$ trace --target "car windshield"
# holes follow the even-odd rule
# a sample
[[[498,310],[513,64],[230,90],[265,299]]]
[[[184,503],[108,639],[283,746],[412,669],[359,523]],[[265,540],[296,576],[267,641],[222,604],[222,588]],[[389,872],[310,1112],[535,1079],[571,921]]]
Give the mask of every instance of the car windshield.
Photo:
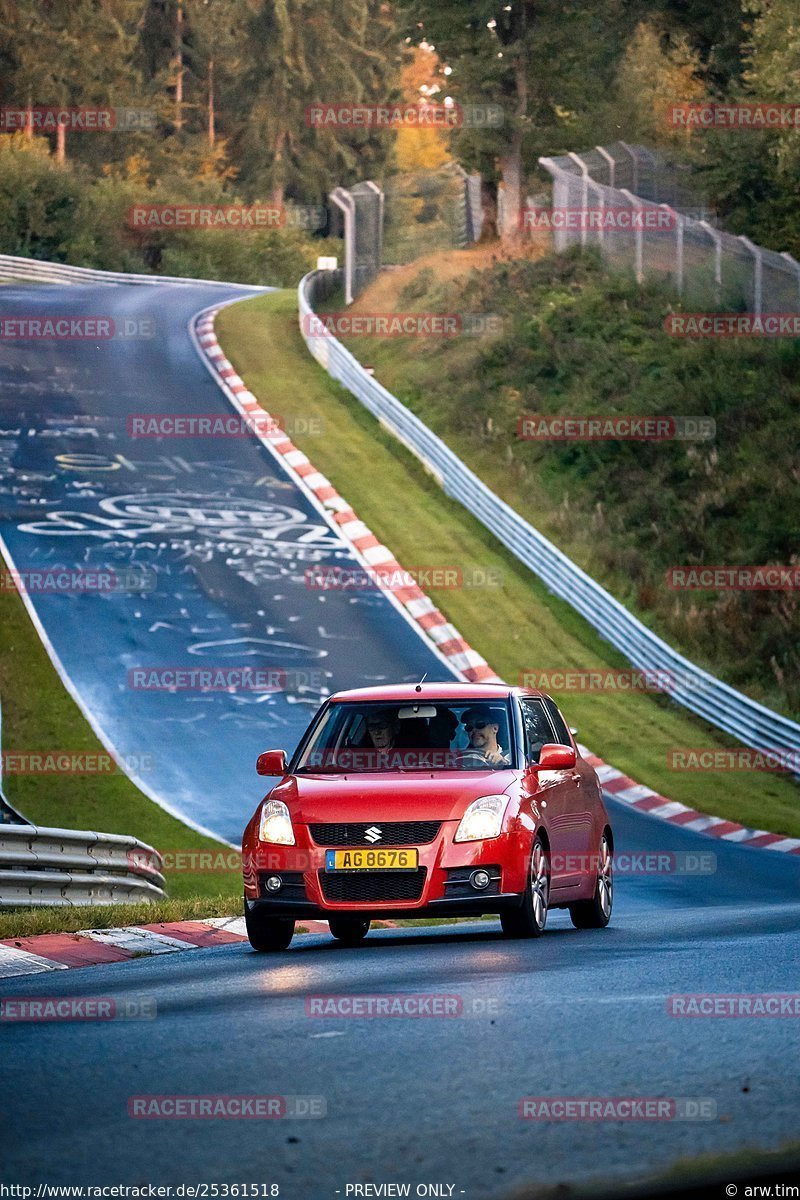
[[[512,765],[514,752],[510,704],[507,698],[488,701],[460,701],[422,700],[399,703],[333,703],[327,709],[298,757],[294,771],[308,773],[333,772],[337,773],[446,770],[479,771],[508,769]]]

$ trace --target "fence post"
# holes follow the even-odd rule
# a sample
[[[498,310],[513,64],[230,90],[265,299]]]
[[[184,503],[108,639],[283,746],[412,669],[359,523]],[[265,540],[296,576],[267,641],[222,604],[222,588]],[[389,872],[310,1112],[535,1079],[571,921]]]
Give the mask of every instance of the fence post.
[[[684,217],[668,204],[663,202],[659,207],[673,214],[676,220],[676,243],[675,273],[676,287],[679,295],[683,297],[684,289]]]
[[[371,180],[366,180],[365,186],[372,189],[378,195],[378,223],[377,246],[377,267],[379,272],[382,265],[383,257],[384,208],[384,193],[382,189]]]
[[[574,161],[580,169],[582,177],[581,198],[581,207],[582,211],[581,222],[580,243],[583,248],[587,243],[587,238],[586,217],[588,205],[589,175],[589,169],[587,164],[581,159],[579,155],[573,152],[569,152],[568,157]]]
[[[799,308],[800,306],[800,263],[788,252],[781,252],[781,257],[785,259],[791,268],[795,273],[796,280],[798,287],[798,296]]]
[[[763,253],[761,248],[744,236],[740,236],[739,239],[753,255],[755,260],[754,273],[754,311],[755,315],[761,315],[763,310]]]
[[[715,264],[714,268],[715,290],[716,299],[717,303],[721,303],[722,291],[722,238],[718,231],[705,220],[701,220],[697,224],[706,231],[714,243],[715,249]]]
[[[603,147],[598,144],[595,148],[598,153],[606,160],[609,168],[609,177],[608,186],[613,188],[615,185],[615,169],[616,165],[615,160],[611,154]]]
[[[639,182],[638,169],[638,157],[630,145],[620,140],[619,144],[631,157],[633,165],[632,187],[632,191],[637,191]],[[626,189],[620,189],[624,191]]]
[[[640,222],[635,231],[635,273],[638,284],[644,283],[643,260],[643,229]],[[638,213],[644,207],[643,202],[640,198],[634,195],[628,189],[620,189],[621,193],[636,210]]]
[[[329,194],[330,200],[342,211],[344,219],[345,235],[344,271],[345,299],[345,304],[350,305],[353,301],[353,290],[355,243],[355,203],[352,196],[343,188],[338,187]]]

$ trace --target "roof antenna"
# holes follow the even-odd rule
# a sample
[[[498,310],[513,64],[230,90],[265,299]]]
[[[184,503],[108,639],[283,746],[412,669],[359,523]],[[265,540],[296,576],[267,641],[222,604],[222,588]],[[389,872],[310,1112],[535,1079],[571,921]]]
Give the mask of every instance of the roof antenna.
[[[422,689],[422,685],[427,677],[428,672],[425,672],[418,684],[415,686],[415,690],[418,694]]]

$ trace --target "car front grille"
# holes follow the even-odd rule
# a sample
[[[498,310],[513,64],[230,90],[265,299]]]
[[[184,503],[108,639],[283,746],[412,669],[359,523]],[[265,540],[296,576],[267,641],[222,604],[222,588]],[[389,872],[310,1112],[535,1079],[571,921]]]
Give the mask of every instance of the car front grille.
[[[337,902],[349,901],[359,903],[393,901],[415,901],[421,897],[426,877],[426,868],[420,868],[413,872],[389,872],[373,871],[352,873],[340,872],[331,873],[319,872],[320,883],[325,900]]]
[[[376,821],[361,823],[334,823],[312,824],[309,827],[312,838],[319,845],[330,847],[366,846],[373,845],[377,847],[428,844],[435,839],[441,827],[441,821],[422,821],[382,822]],[[380,838],[368,837],[367,832],[375,828],[380,831]]]

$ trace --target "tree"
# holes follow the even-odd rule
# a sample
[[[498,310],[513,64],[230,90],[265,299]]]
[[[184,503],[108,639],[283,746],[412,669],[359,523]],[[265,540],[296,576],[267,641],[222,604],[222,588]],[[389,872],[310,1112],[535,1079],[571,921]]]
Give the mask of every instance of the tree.
[[[691,134],[690,128],[671,125],[668,120],[669,108],[675,104],[698,102],[706,97],[705,85],[700,77],[701,66],[698,52],[692,49],[683,34],[669,40],[650,20],[639,24],[626,48],[619,67],[615,89],[620,113],[626,121],[626,138],[659,147],[687,141]]]
[[[234,139],[242,181],[257,191],[267,190],[277,205],[287,196],[307,202],[317,202],[336,184],[348,183],[381,169],[392,144],[386,136],[368,128],[353,129],[330,125],[318,127],[308,123],[307,109],[316,103],[351,104],[382,102],[394,93],[402,48],[388,6],[376,0],[339,0],[335,9],[324,9],[314,0],[250,0],[250,15],[243,31],[243,67],[236,92],[241,125]]]

